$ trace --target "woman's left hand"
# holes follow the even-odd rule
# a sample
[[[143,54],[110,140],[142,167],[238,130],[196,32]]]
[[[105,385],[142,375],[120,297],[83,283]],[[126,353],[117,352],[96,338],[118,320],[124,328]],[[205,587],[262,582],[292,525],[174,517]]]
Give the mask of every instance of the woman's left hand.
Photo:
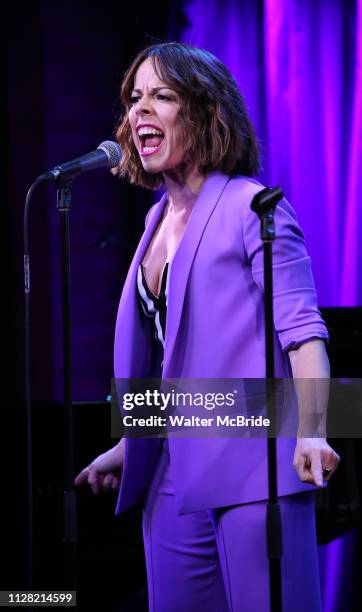
[[[340,460],[339,456],[331,447],[327,442],[325,438],[298,438],[294,455],[293,464],[301,481],[313,484],[322,488],[324,480],[328,480],[337,468]]]

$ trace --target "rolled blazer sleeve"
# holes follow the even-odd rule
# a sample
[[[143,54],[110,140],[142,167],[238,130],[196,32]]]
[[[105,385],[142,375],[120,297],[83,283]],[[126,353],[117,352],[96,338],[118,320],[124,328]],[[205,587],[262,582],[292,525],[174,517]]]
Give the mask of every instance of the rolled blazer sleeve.
[[[290,350],[313,338],[320,338],[328,342],[328,333],[324,322],[318,309],[317,295],[313,278],[310,258],[307,254],[303,232],[298,224],[295,212],[288,202],[284,198],[277,206],[275,210],[275,239],[273,243],[273,290],[274,324],[283,350]],[[245,217],[243,225],[244,243],[247,257],[251,265],[253,279],[260,289],[264,291],[263,268],[263,247],[260,235],[260,222],[258,216],[248,206],[245,210]]]

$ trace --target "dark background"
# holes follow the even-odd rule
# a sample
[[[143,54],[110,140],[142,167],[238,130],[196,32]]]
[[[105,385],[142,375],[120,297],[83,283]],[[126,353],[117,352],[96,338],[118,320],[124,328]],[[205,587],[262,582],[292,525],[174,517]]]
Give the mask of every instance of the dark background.
[[[153,4],[109,1],[102,5],[97,2],[3,2],[0,8],[4,93],[1,99],[4,156],[2,177],[3,207],[4,281],[2,285],[3,318],[3,409],[6,421],[3,431],[2,486],[3,536],[10,544],[3,552],[4,570],[0,589],[24,589],[26,582],[25,544],[27,504],[24,486],[26,455],[23,391],[23,278],[22,215],[26,192],[35,177],[56,164],[93,150],[103,140],[112,138],[119,114],[118,93],[122,74],[137,50],[154,41],[176,38],[184,18],[180,2],[162,1]],[[99,171],[79,178],[74,186],[71,218],[73,345],[73,390],[76,430],[77,470],[115,442],[110,439],[109,407],[105,402],[112,376],[113,332],[120,291],[153,194],[131,186]],[[34,454],[35,564],[34,589],[62,589],[62,464],[63,450],[61,315],[59,231],[54,186],[45,186],[37,191],[32,202],[30,236],[32,296],[32,375]],[[147,610],[139,507],[118,518],[114,517],[115,495],[94,497],[87,490],[79,493],[79,544],[80,599],[84,610],[97,603],[105,610]],[[360,480],[358,466],[362,466],[359,441],[337,441],[333,444],[346,458],[328,493],[321,494],[318,503],[318,530],[320,542],[327,542],[344,533],[353,533],[354,543],[359,546]],[[361,309],[330,309],[323,310],[331,334],[330,353],[333,376],[360,376],[361,350]],[[353,554],[346,583],[350,593],[340,610],[360,610],[361,596],[357,588],[360,554]]]

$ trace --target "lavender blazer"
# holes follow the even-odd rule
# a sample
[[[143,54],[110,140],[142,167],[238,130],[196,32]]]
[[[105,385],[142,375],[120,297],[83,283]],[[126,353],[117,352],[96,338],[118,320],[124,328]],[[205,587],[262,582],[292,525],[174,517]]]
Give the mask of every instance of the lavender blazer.
[[[245,176],[233,177],[216,172],[207,177],[190,217],[170,270],[163,378],[259,378],[265,377],[263,295],[263,258],[259,219],[250,209],[251,198],[265,186]],[[212,438],[171,438],[169,442],[171,468],[178,512],[182,514],[200,510],[268,499],[266,439]],[[282,378],[291,377],[291,372],[287,350],[313,337],[328,339],[328,332],[317,308],[317,297],[303,235],[291,206],[284,198],[275,210],[276,239],[273,248],[275,351],[276,376]],[[145,230],[131,264],[119,305],[115,336],[114,369],[116,378],[149,377],[151,370],[151,348],[150,329],[137,304],[136,281],[137,271],[162,216],[166,202],[166,195],[149,211]],[[141,501],[147,490],[160,454],[162,440],[153,438],[126,438],[125,461],[116,510],[117,514]],[[292,465],[295,440],[280,437],[277,442],[278,456],[278,495],[286,495],[314,488],[300,481]]]

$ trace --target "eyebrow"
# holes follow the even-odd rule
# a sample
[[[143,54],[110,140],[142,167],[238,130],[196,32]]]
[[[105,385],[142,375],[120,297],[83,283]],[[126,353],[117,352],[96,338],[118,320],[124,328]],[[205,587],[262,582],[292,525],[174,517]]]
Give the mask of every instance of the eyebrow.
[[[174,90],[170,87],[165,85],[166,86],[156,87],[152,88],[151,92],[154,93],[156,93],[161,90],[166,89],[173,91]],[[139,89],[134,89],[133,88],[132,93],[141,93],[143,92]]]

